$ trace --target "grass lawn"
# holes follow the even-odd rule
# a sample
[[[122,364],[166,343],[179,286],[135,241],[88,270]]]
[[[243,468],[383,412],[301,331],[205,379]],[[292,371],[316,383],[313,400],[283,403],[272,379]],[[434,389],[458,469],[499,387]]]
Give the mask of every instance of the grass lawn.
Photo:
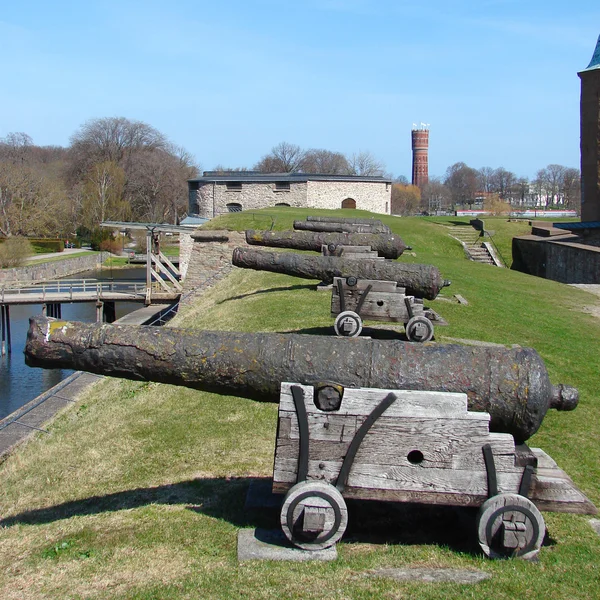
[[[590,527],[587,516],[544,513],[549,536],[536,564],[517,560],[491,561],[484,559],[473,539],[473,511],[389,504],[351,505],[348,533],[338,548],[339,559],[330,563],[236,562],[236,536],[240,527],[277,527],[277,513],[244,511],[244,497],[250,481],[271,476],[278,409],[275,405],[158,384],[106,379],[48,426],[49,434],[38,433],[0,466],[0,595],[3,599],[74,598],[131,599],[227,598],[488,599],[584,599],[600,597],[600,538]],[[459,243],[447,234],[453,223],[436,218],[383,218],[414,250],[414,255],[399,260],[435,264],[453,283],[430,305],[450,323],[436,329],[436,339],[465,338],[535,347],[545,360],[553,382],[576,385],[580,391],[580,406],[571,413],[550,412],[530,444],[549,453],[596,505],[600,505],[599,394],[598,389],[600,322],[600,298],[566,285],[467,261]],[[277,274],[236,270],[182,311],[169,326],[238,331],[298,331],[331,326],[329,294],[315,291],[314,282]],[[400,582],[369,576],[369,571],[384,567],[455,567],[485,570],[492,578],[476,585]],[[286,208],[251,214],[233,214],[223,218],[217,227],[285,228],[308,212]],[[506,245],[522,224],[486,219],[486,225]],[[470,304],[447,302],[460,293]]]

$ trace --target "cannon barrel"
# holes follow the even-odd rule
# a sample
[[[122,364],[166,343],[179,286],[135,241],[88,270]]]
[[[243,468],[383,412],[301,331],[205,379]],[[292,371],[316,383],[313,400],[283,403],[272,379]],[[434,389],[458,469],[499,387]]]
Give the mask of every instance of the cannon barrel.
[[[389,227],[383,225],[361,224],[341,222],[307,221],[296,220],[293,223],[294,230],[299,230],[319,232],[337,232],[360,233],[390,233]]]
[[[335,382],[340,385],[392,389],[445,391],[466,393],[470,410],[490,412],[492,430],[513,434],[518,441],[524,441],[536,432],[549,408],[571,410],[577,405],[578,395],[576,388],[551,385],[544,363],[532,348],[475,347],[433,344],[415,344],[399,341],[276,333],[243,333],[219,331],[196,331],[164,327],[88,324],[37,317],[31,319],[25,351],[27,364],[40,367],[73,369],[136,380],[148,380],[220,393],[270,401],[278,401],[281,382],[290,381],[315,386],[322,382]]]
[[[405,288],[405,294],[433,300],[443,287],[449,285],[449,281],[443,279],[438,269],[434,266],[373,259],[357,259],[327,256],[318,256],[285,252],[272,252],[238,247],[233,250],[232,262],[235,266],[257,270],[274,272],[331,283],[334,277],[355,277],[359,279],[394,281]]]
[[[386,227],[381,220],[373,218],[345,217],[339,217],[332,215],[325,216],[307,216],[305,221],[317,222],[340,223],[363,224]]]
[[[329,232],[290,231],[266,231],[246,230],[246,240],[248,244],[302,250],[310,250],[320,252],[323,245],[369,246],[382,257],[393,259],[397,258],[408,248],[399,235],[390,234],[349,233]]]

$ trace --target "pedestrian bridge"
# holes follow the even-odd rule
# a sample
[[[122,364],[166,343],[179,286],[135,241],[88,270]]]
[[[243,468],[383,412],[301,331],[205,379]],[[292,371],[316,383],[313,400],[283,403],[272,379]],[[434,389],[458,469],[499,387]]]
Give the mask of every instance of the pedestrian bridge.
[[[178,299],[181,292],[176,289],[168,291],[163,288],[155,289],[148,288],[146,281],[135,280],[129,281],[125,280],[103,281],[95,279],[63,279],[35,284],[19,286],[12,284],[0,288],[0,304],[38,304],[76,302],[88,302],[95,301],[100,302],[123,301],[148,303],[150,289],[152,301],[174,301]]]

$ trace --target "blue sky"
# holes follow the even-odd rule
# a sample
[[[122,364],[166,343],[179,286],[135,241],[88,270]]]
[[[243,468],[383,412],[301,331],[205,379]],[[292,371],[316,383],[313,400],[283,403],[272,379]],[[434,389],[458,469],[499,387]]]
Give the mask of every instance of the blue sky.
[[[323,148],[348,153],[368,150],[383,162],[391,174],[411,176],[410,130],[413,123],[430,122],[430,174],[442,176],[448,166],[460,160],[473,167],[503,167],[529,178],[550,162],[579,167],[579,79],[575,73],[588,65],[600,32],[600,3],[596,0],[430,0],[420,3],[407,0],[249,0],[193,1],[189,0],[15,1],[0,0],[0,138],[13,131],[24,131],[39,145],[68,145],[70,136],[89,118],[120,116],[145,121],[193,154],[205,170],[217,165],[250,167],[281,140],[309,148]]]

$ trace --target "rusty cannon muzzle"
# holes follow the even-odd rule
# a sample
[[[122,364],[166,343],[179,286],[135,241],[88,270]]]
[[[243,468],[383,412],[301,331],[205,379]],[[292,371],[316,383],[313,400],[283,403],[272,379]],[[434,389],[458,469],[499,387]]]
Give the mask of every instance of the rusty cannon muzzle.
[[[336,246],[369,246],[372,250],[377,251],[378,256],[390,259],[397,259],[408,247],[398,235],[390,233],[353,233],[331,232],[293,231],[264,231],[248,230],[245,232],[247,244],[283,248],[287,248],[320,252],[322,247],[332,244]]]
[[[122,378],[180,385],[201,390],[277,402],[282,380],[317,386],[325,382],[336,382],[337,386],[466,393],[470,410],[488,412],[491,416],[491,431],[511,433],[519,441],[524,441],[537,431],[548,409],[571,410],[577,406],[578,391],[567,385],[552,386],[545,366],[539,355],[531,348],[480,347],[433,344],[415,344],[394,340],[269,333],[243,333],[219,331],[194,331],[164,327],[88,324],[40,318],[31,319],[26,346],[26,362],[31,366],[80,370]]]
[[[434,266],[373,259],[359,259],[328,256],[318,256],[285,252],[272,252],[240,247],[234,249],[231,262],[238,267],[279,273],[331,283],[335,277],[390,281],[394,281],[401,287],[405,287],[405,294],[431,300],[435,299],[442,288],[450,284],[448,280],[443,279],[438,269]]]

